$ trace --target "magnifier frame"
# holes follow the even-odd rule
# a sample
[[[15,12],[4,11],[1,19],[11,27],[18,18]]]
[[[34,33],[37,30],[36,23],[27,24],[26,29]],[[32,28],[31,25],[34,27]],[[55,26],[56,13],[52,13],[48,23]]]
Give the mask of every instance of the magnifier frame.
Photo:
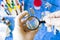
[[[36,18],[39,23],[37,27],[34,29],[30,29],[27,27],[29,30],[34,30],[38,29],[40,24],[42,23],[46,23],[46,22],[42,20],[41,22],[37,17],[33,16],[29,16],[27,19],[28,21],[30,17],[31,19],[31,17]]]
[[[36,18],[39,23],[37,27],[34,29],[30,29],[27,27],[29,30],[35,30],[39,28],[40,22],[38,18],[34,16],[30,16],[26,19],[29,20],[29,18],[34,17],[32,18]]]

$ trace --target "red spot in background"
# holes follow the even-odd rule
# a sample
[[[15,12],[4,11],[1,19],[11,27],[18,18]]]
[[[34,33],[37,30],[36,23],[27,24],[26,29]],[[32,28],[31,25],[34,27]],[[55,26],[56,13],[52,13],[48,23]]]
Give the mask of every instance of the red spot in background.
[[[40,0],[34,0],[34,6],[38,7],[42,5],[42,1]]]
[[[0,5],[3,7],[4,7],[4,5]]]

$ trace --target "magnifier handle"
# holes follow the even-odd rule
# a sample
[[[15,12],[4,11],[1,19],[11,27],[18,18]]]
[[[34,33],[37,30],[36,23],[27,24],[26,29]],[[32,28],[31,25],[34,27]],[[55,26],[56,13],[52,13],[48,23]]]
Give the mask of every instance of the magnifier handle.
[[[43,23],[47,23],[44,21],[40,21],[39,24]]]

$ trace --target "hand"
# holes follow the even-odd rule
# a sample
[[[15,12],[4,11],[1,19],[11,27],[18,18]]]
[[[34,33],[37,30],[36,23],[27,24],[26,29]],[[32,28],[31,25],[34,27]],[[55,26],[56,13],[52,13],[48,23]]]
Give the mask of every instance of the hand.
[[[16,17],[15,22],[15,27],[13,31],[13,40],[33,40],[33,39],[35,35],[38,30],[31,31],[27,29],[27,26],[25,24],[27,20],[27,18],[22,21],[22,18],[26,16],[27,15],[29,15],[27,11],[22,12],[20,15],[19,15]]]

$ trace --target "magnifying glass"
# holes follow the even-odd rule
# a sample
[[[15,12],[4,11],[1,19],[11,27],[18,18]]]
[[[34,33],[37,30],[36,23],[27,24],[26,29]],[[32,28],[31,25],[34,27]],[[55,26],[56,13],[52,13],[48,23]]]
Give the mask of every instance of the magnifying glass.
[[[41,23],[45,23],[45,21],[40,21],[37,17],[31,16],[32,17],[28,17],[26,24],[28,29],[31,30],[37,30],[35,29],[39,28],[39,26]]]

